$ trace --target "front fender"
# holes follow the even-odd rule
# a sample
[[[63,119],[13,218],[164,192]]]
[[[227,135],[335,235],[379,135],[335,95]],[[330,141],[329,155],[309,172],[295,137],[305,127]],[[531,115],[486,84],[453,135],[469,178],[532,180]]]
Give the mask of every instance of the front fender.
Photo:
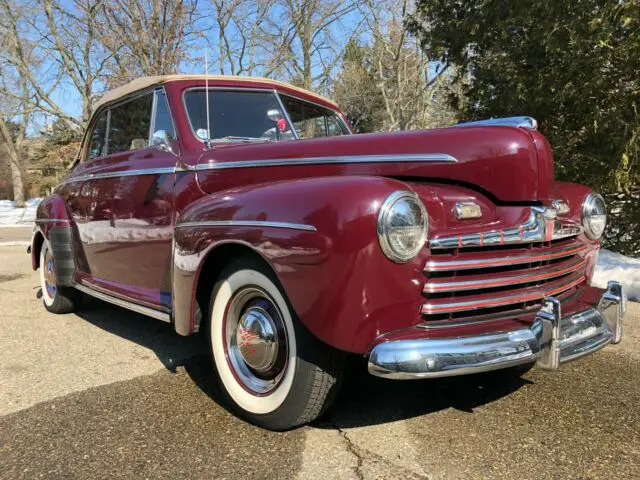
[[[584,201],[588,194],[593,190],[587,186],[580,184],[568,182],[560,182],[558,181],[553,183],[550,191],[552,199],[565,201],[569,207],[569,212],[564,218],[572,221],[582,226],[582,210]],[[583,243],[589,247],[589,252],[584,256],[587,263],[586,274],[588,282],[590,282],[594,273],[598,254],[601,243],[599,239],[595,241],[590,239],[582,232],[578,238]]]
[[[395,190],[410,189],[405,183],[384,177],[346,176],[314,178],[258,185],[225,191],[201,199],[185,210],[178,220],[176,228],[174,258],[174,316],[178,333],[189,334],[197,329],[195,294],[204,261],[219,246],[230,243],[242,244],[254,250],[270,264],[281,283],[296,313],[307,328],[324,342],[342,350],[363,353],[372,340],[381,332],[396,329],[399,322],[408,326],[414,321],[421,303],[421,286],[423,257],[419,256],[406,264],[394,264],[383,255],[377,241],[376,226],[378,211],[385,198]]]

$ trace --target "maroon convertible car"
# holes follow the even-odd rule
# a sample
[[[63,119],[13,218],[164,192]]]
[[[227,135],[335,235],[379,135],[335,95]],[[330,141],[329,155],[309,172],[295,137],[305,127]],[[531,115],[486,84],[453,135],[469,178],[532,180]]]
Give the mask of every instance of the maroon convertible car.
[[[325,412],[338,388],[347,353],[366,357],[369,373],[391,379],[421,379],[503,369],[505,374],[519,373],[535,364],[548,370],[621,340],[624,300],[619,282],[610,282],[605,291],[589,286],[607,217],[603,198],[582,185],[554,181],[552,150],[531,117],[518,117],[471,122],[437,130],[355,135],[335,103],[305,90],[266,79],[183,75],[140,78],[105,95],[95,109],[73,169],[51,196],[39,205],[30,252],[34,269],[39,269],[45,308],[58,314],[76,310],[84,293],[172,324],[179,335],[207,334],[222,390],[240,416],[267,429],[282,430],[309,422]]]

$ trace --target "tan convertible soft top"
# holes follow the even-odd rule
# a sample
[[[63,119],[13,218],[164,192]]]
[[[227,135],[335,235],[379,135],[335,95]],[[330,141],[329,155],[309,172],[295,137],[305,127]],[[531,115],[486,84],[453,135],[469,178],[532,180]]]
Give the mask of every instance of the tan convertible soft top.
[[[174,74],[172,75],[167,75],[140,77],[107,92],[95,103],[94,109],[125,96],[154,85],[158,85],[177,80],[204,80],[206,75],[200,74]],[[231,80],[239,82],[254,83],[263,83],[292,89],[321,100],[337,107],[336,103],[326,98],[307,90],[282,82],[270,79],[258,77],[237,76],[215,75],[208,75],[208,80],[212,82],[218,81]]]

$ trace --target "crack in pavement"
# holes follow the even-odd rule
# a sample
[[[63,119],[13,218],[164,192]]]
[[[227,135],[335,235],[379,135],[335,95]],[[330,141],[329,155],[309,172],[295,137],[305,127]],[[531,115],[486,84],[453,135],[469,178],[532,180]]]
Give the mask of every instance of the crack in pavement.
[[[347,432],[338,426],[336,424],[335,427],[340,436],[344,439],[346,445],[346,449],[351,455],[355,457],[356,461],[356,466],[352,468],[356,477],[360,480],[364,480],[364,474],[362,470],[364,459],[360,448],[355,444],[351,440],[348,436]]]
[[[360,480],[365,480],[367,477],[364,472],[365,460],[371,463],[380,463],[392,467],[394,476],[402,473],[401,478],[413,478],[419,480],[430,480],[430,477],[414,471],[396,463],[380,455],[359,446],[355,441],[351,439],[348,432],[333,421],[330,421],[325,424],[335,430],[344,441],[348,453],[356,459],[356,466],[352,468],[357,479]]]

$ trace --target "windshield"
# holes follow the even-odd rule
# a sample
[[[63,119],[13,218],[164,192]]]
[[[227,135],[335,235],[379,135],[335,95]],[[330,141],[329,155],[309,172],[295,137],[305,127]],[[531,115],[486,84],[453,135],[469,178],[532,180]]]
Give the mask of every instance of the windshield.
[[[282,140],[294,138],[289,125],[283,115],[278,101],[274,93],[270,91],[234,91],[214,90],[209,92],[209,113],[211,136],[211,140]],[[185,104],[192,128],[197,137],[202,140],[206,140],[207,132],[205,90],[193,90],[187,92],[185,96]]]
[[[271,91],[252,91],[210,90],[208,94],[209,104],[209,124],[211,140],[226,141],[281,141],[301,138],[341,135],[349,132],[335,112],[289,96],[282,96],[282,101],[286,108],[295,127],[294,132],[275,93]],[[203,141],[207,140],[207,129],[205,89],[188,90],[185,95],[185,104],[190,123],[196,137]]]

